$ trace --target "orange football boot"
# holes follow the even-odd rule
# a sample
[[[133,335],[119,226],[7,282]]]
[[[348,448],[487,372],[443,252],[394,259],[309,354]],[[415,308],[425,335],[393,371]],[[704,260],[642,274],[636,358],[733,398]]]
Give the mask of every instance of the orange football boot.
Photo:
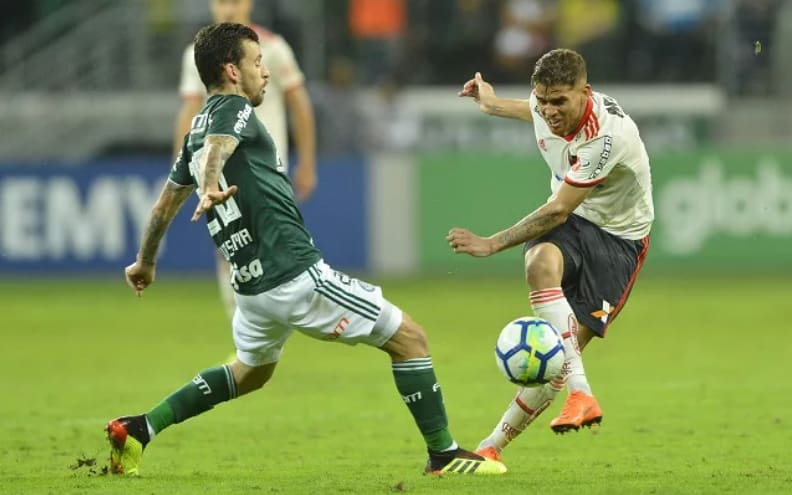
[[[494,447],[484,447],[476,450],[475,453],[481,456],[494,461],[503,462],[500,452]]]
[[[569,393],[569,394],[559,416],[552,420],[550,424],[551,429],[557,433],[564,433],[573,429],[577,431],[582,426],[586,426],[599,425],[602,420],[602,411],[595,397],[584,392],[577,390]]]

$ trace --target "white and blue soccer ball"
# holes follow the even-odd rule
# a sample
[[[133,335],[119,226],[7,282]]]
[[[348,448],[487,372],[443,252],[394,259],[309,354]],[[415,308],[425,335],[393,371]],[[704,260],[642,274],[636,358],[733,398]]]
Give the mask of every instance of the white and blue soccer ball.
[[[497,366],[510,382],[524,386],[533,386],[546,383],[561,374],[565,358],[562,339],[558,331],[546,320],[535,317],[521,317],[510,322],[502,329],[495,346],[495,354]]]

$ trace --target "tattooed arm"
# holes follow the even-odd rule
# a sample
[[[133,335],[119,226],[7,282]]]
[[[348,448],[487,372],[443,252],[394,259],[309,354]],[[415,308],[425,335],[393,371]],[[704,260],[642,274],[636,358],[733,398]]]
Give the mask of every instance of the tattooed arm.
[[[225,164],[236,149],[239,143],[238,139],[229,135],[208,135],[205,139],[205,149],[200,166],[202,172],[199,181],[199,193],[201,198],[192,218],[193,222],[197,221],[203,213],[215,205],[223,203],[237,192],[237,186],[231,186],[225,191],[220,191],[219,179]]]
[[[467,229],[454,228],[448,233],[447,240],[454,251],[459,254],[464,253],[479,257],[488,256],[539,237],[565,222],[569,216],[588,195],[592,188],[577,187],[564,183],[553,197],[545,204],[525,217],[513,226],[486,238],[478,236]]]
[[[481,111],[489,115],[516,119],[528,121],[532,121],[532,114],[529,100],[500,98],[495,95],[494,89],[491,84],[483,80],[481,74],[477,72],[473,78],[465,83],[462,90],[457,94],[461,97],[472,97],[478,104]]]
[[[136,262],[126,267],[125,272],[127,282],[132,288],[139,297],[143,290],[154,281],[157,254],[161,241],[171,222],[195,187],[180,185],[168,180],[162,190],[159,197],[152,210],[144,231]]]

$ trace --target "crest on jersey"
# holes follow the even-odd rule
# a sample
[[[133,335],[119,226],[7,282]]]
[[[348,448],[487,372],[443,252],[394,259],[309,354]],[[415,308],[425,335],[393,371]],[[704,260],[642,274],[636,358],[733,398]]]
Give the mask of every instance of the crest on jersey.
[[[580,156],[577,156],[570,153],[568,155],[568,161],[572,171],[579,171],[580,169],[584,169],[590,166],[590,161],[586,160],[581,160]]]
[[[539,146],[542,151],[546,152],[548,151],[547,148],[545,140],[543,138],[539,140],[538,143]]]

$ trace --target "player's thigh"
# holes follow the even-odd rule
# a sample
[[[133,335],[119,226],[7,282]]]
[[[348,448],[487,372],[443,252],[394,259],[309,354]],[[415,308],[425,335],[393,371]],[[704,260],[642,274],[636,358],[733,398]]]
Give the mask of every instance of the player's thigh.
[[[232,323],[234,344],[237,350],[237,360],[249,367],[255,368],[275,363],[279,361],[285,342],[292,333],[292,329],[289,325],[284,323],[278,312],[284,310],[281,301],[273,299],[269,291],[255,295],[247,295],[235,294],[236,309]]]
[[[352,345],[362,343],[377,347],[381,347],[392,338],[402,323],[402,311],[383,298],[381,287],[372,285],[333,269],[324,262],[320,262],[308,269],[309,279],[300,284],[300,294],[295,298],[301,302],[295,307],[289,320],[292,327],[310,337],[326,341],[339,342]]]

